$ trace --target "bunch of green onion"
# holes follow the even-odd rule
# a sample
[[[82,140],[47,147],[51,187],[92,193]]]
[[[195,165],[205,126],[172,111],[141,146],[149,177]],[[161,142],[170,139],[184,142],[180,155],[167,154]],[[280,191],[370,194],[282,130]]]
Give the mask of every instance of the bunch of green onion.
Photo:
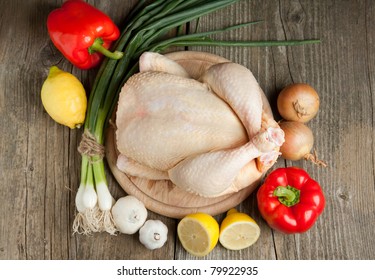
[[[243,47],[266,46],[276,46],[296,45],[320,42],[316,40],[292,41],[220,41],[212,39],[208,36],[218,33],[243,27],[258,22],[251,22],[232,26],[222,29],[199,33],[180,35],[167,39],[163,37],[173,29],[178,28],[193,20],[240,1],[241,0],[157,0],[148,5],[146,0],[141,0],[129,15],[127,23],[114,47],[116,51],[124,52],[124,56],[119,60],[104,59],[96,77],[89,99],[83,137],[87,145],[93,148],[87,152],[82,152],[81,175],[80,184],[76,196],[76,206],[78,211],[73,226],[73,232],[88,234],[92,232],[100,232],[105,231],[111,234],[116,234],[116,228],[111,215],[111,208],[115,201],[109,191],[104,168],[104,131],[111,115],[117,103],[119,93],[122,86],[130,76],[138,72],[138,60],[140,55],[146,51],[162,52],[173,46],[239,46]]]

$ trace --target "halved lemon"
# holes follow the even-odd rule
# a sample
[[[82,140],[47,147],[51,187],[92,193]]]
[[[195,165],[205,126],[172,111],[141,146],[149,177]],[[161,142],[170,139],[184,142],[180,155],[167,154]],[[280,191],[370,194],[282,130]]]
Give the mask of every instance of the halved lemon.
[[[256,222],[248,215],[244,213],[239,213],[236,209],[232,209],[227,212],[227,215],[221,224],[220,229],[219,240],[222,246],[228,249],[233,250],[240,250],[248,247],[254,244],[258,239],[260,235],[260,229]]]
[[[217,221],[210,215],[205,213],[192,213],[184,217],[179,223],[177,229],[177,233],[180,241],[185,250],[191,254],[195,256],[202,257],[206,255],[211,252],[216,245],[218,241],[219,233],[219,225]]]

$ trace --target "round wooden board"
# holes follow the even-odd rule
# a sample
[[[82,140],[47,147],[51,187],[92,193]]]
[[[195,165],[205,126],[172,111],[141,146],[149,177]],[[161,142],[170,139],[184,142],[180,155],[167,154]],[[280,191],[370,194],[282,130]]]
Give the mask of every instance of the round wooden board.
[[[116,147],[115,129],[111,126],[107,129],[105,146],[106,148],[106,157],[111,171],[117,181],[127,194],[133,195],[145,204],[146,208],[156,213],[169,217],[179,219],[190,213],[199,212],[204,212],[212,215],[216,215],[225,212],[231,208],[235,207],[248,197],[259,185],[261,178],[249,186],[235,193],[212,198],[205,198],[185,191],[177,187],[170,180],[160,180],[158,181],[128,176],[116,167],[117,158],[119,153]],[[179,63],[194,77],[199,77],[200,73],[215,63],[225,62],[229,61],[219,56],[210,54],[197,52],[175,52],[167,55],[172,59]]]

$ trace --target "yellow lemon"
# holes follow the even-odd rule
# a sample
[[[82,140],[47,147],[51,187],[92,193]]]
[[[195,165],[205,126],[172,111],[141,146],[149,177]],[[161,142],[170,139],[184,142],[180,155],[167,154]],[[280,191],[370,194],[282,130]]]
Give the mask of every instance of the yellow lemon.
[[[81,82],[72,74],[61,70],[57,66],[52,66],[50,69],[49,74],[42,87],[41,94],[42,103],[45,109],[52,119],[61,124],[73,128],[79,127],[84,123],[87,104],[87,99],[85,90]]]
[[[185,250],[191,254],[195,256],[202,257],[206,255],[212,251],[216,245],[218,241],[219,233],[219,224],[212,216],[205,213],[193,213],[184,217],[179,223],[177,229],[177,233],[180,241]]]
[[[227,215],[220,225],[220,231],[219,240],[223,247],[232,250],[240,250],[248,247],[254,244],[258,239],[260,235],[260,229],[256,222],[248,215],[244,213],[239,213],[236,209],[232,209],[227,212]]]

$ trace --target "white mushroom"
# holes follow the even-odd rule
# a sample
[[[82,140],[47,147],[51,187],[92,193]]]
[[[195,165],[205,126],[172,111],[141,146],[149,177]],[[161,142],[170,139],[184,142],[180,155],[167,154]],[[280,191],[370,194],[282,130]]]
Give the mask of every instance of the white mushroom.
[[[155,249],[160,248],[164,245],[167,240],[168,229],[166,225],[162,222],[159,220],[149,220],[145,222],[145,224],[140,228],[139,233],[139,239],[142,244],[147,248],[151,250]]]
[[[118,230],[122,233],[129,234],[133,234],[137,232],[145,222],[147,218],[147,210],[142,202],[135,197],[130,195],[128,195],[117,200],[117,201],[112,208],[112,213],[114,221]]]

